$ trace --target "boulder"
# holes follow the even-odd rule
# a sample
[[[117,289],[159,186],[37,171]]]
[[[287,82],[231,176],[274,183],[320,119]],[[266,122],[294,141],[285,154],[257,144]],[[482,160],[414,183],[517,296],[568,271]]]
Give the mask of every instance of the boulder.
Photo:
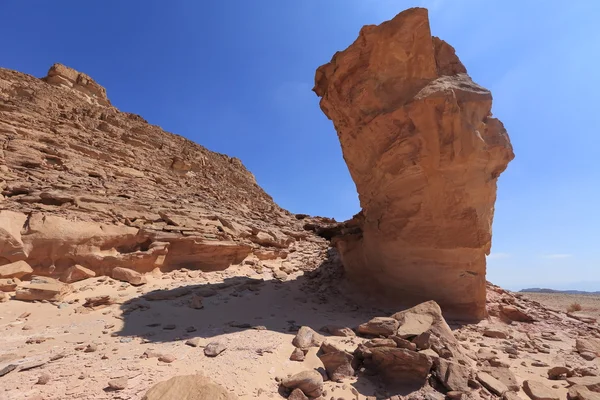
[[[0,278],[4,279],[13,278],[22,278],[22,277],[33,273],[33,269],[27,262],[23,261],[18,261],[11,263],[0,266]]]
[[[523,389],[526,394],[533,400],[560,400],[559,394],[552,389],[546,387],[543,383],[536,381],[531,380],[527,380],[523,382]]]
[[[135,286],[146,284],[147,280],[145,276],[136,271],[126,268],[121,267],[117,267],[112,270],[112,278],[121,281],[127,282]]]
[[[577,338],[575,346],[577,351],[581,354],[586,353],[590,353],[596,357],[600,356],[600,339],[594,338]]]
[[[489,328],[488,328],[484,330],[483,335],[486,337],[502,339],[507,339],[508,335],[505,331],[497,329]]]
[[[222,387],[216,384],[206,377],[199,375],[188,375],[184,376],[176,376],[168,380],[155,384],[142,398],[142,400],[235,400],[238,398]]]
[[[333,352],[330,352],[319,355],[319,357],[325,368],[329,377],[333,381],[338,382],[348,377],[352,377],[355,371],[353,370],[352,364],[354,357],[350,354],[344,351],[337,351]]]
[[[27,255],[24,248],[24,244],[21,235],[21,231],[27,220],[27,214],[5,210],[0,210],[0,259],[5,259],[11,262],[17,261],[26,258]]]
[[[380,336],[387,336],[394,335],[398,327],[398,322],[396,319],[387,317],[375,317],[369,321],[358,326],[358,332],[365,335]]]
[[[17,288],[16,293],[14,298],[18,300],[29,301],[40,301],[44,300],[49,301],[62,301],[67,294],[72,290],[71,286],[51,278],[45,277],[34,276],[28,284]]]
[[[323,389],[323,377],[317,370],[307,370],[309,371],[304,371],[282,380],[282,386],[289,389],[299,389],[307,396],[313,398],[321,396]]]
[[[364,361],[365,367],[376,373],[387,381],[392,382],[405,382],[408,384],[423,385],[433,364],[431,358],[424,354],[401,348],[377,347],[370,349]]]
[[[311,328],[307,326],[302,326],[293,340],[292,343],[295,347],[303,349],[307,349],[311,347],[318,347],[324,342],[324,337],[316,332]]]
[[[561,376],[566,375],[570,375],[572,371],[568,368],[564,366],[557,366],[549,369],[547,373],[549,379],[559,379]]]
[[[308,397],[299,389],[294,389],[291,393],[288,398],[288,400],[308,400]]]
[[[93,271],[80,265],[76,264],[68,268],[65,272],[61,278],[61,282],[62,281],[66,283],[71,283],[87,279],[96,276],[96,273]]]
[[[465,366],[452,362],[440,358],[436,363],[435,368],[435,374],[438,380],[450,391],[469,391],[468,381],[470,376],[469,369]]]
[[[350,174],[356,185],[362,210],[349,224],[355,228],[332,238],[332,243],[339,251],[347,276],[361,289],[399,303],[435,300],[451,315],[465,319],[479,319],[486,315],[486,257],[491,247],[491,229],[498,178],[514,156],[508,136],[501,122],[491,116],[492,97],[489,91],[473,82],[450,45],[431,35],[427,9],[412,8],[381,24],[362,27],[357,40],[346,49],[335,54],[330,62],[317,69],[314,90],[320,98],[321,109],[334,124]]]

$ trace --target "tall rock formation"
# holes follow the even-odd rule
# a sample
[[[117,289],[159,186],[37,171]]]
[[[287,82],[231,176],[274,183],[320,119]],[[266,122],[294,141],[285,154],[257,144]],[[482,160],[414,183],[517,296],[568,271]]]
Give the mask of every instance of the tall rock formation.
[[[331,62],[317,69],[314,90],[321,99],[321,109],[333,121],[341,143],[343,154],[358,191],[362,211],[345,225],[355,228],[334,239],[349,277],[364,288],[397,302],[414,304],[428,300],[436,300],[447,314],[466,318],[479,318],[485,315],[486,256],[489,252],[497,179],[514,157],[509,138],[501,122],[491,116],[492,97],[489,91],[473,82],[450,45],[431,35],[427,9],[413,8],[378,26],[363,26],[357,40],[345,50],[335,54]]]
[[[87,75],[60,64],[54,64],[44,78],[40,79],[18,72],[0,68],[0,266],[25,261],[32,267],[34,274],[59,277],[78,265],[99,274],[110,274],[114,267],[125,267],[144,273],[156,268],[164,270],[179,268],[222,270],[254,253],[263,258],[285,256],[289,245],[308,236],[294,215],[280,208],[257,184],[254,177],[238,159],[212,152],[182,137],[166,132],[135,114],[121,112],[111,105],[104,88]]]

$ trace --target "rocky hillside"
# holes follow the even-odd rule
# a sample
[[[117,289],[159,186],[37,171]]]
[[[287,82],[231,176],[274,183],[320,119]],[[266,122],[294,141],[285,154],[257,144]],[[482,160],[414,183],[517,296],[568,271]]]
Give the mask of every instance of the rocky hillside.
[[[242,260],[253,252],[265,259],[283,255],[291,243],[306,236],[300,221],[277,205],[257,184],[255,178],[238,159],[210,151],[180,136],[166,132],[137,115],[119,111],[110,104],[105,89],[86,75],[56,63],[43,79],[0,68],[0,265],[24,261],[39,275],[61,276],[77,264],[100,274],[110,274],[113,267],[125,267],[144,273],[156,268],[164,270],[184,267],[209,269],[223,269]]]

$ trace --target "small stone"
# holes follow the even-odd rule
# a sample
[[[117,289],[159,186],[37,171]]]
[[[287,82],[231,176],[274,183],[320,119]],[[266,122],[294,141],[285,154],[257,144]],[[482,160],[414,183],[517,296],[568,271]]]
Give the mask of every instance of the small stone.
[[[27,324],[23,326],[22,329],[23,330],[31,330],[34,328],[30,325]]]
[[[581,352],[580,355],[582,358],[588,361],[592,361],[596,358],[596,354],[589,352]]]
[[[51,379],[51,378],[50,374],[46,373],[42,373],[38,378],[37,384],[44,385],[46,385]]]
[[[90,343],[92,344],[87,344],[89,345],[85,348],[84,352],[88,353],[97,351],[97,345],[94,343]]]
[[[163,327],[164,330],[172,330],[176,329],[176,325],[172,324],[168,324]]]
[[[198,347],[200,342],[200,338],[196,338],[198,337],[190,339],[189,339],[184,343],[187,345],[193,347]]]
[[[510,389],[503,383],[498,380],[487,373],[483,372],[479,372],[477,375],[477,380],[485,387],[493,393],[498,396],[502,396],[506,392]]]
[[[184,330],[187,330],[185,331],[189,333],[197,331],[195,330],[197,329],[193,326],[189,326],[191,327],[188,327]]]
[[[200,309],[204,308],[203,304],[202,303],[203,298],[200,296],[196,294],[192,294],[191,299],[190,297],[190,302],[189,304],[191,308],[196,309]]]
[[[226,350],[226,346],[219,342],[211,342],[206,346],[204,350],[204,354],[209,357],[215,357],[222,353],[222,352]]]
[[[170,354],[164,354],[158,357],[158,361],[166,363],[171,363],[175,361],[176,359],[176,357],[174,355]]]
[[[303,350],[299,348],[295,348],[291,355],[290,356],[290,360],[295,361],[300,361],[298,362],[304,361],[305,357],[304,351]]]
[[[122,390],[126,388],[127,387],[128,379],[123,377],[123,378],[114,379],[109,381],[108,383],[108,387],[113,390]]]

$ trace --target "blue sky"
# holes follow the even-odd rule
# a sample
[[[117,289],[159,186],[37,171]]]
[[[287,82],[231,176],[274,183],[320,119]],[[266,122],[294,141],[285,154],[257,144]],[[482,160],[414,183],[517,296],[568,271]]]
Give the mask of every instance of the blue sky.
[[[526,1],[442,0],[421,1],[353,0],[170,1],[132,0],[76,1],[0,0],[2,48],[0,66],[43,77],[52,63],[60,62],[87,73],[107,88],[110,100],[121,110],[137,113],[168,131],[183,135],[210,149],[240,158],[278,203],[291,211],[328,216],[343,220],[359,210],[356,191],[345,166],[333,126],[320,111],[316,95],[311,92],[315,69],[354,41],[362,25],[383,22],[409,6],[428,6],[433,33],[452,44],[475,81],[494,92],[494,114],[506,124],[517,156],[500,179],[492,249],[488,272],[488,280],[511,289],[535,286],[600,290],[599,200],[600,190],[600,114],[598,106],[600,51],[600,2],[539,0]]]

